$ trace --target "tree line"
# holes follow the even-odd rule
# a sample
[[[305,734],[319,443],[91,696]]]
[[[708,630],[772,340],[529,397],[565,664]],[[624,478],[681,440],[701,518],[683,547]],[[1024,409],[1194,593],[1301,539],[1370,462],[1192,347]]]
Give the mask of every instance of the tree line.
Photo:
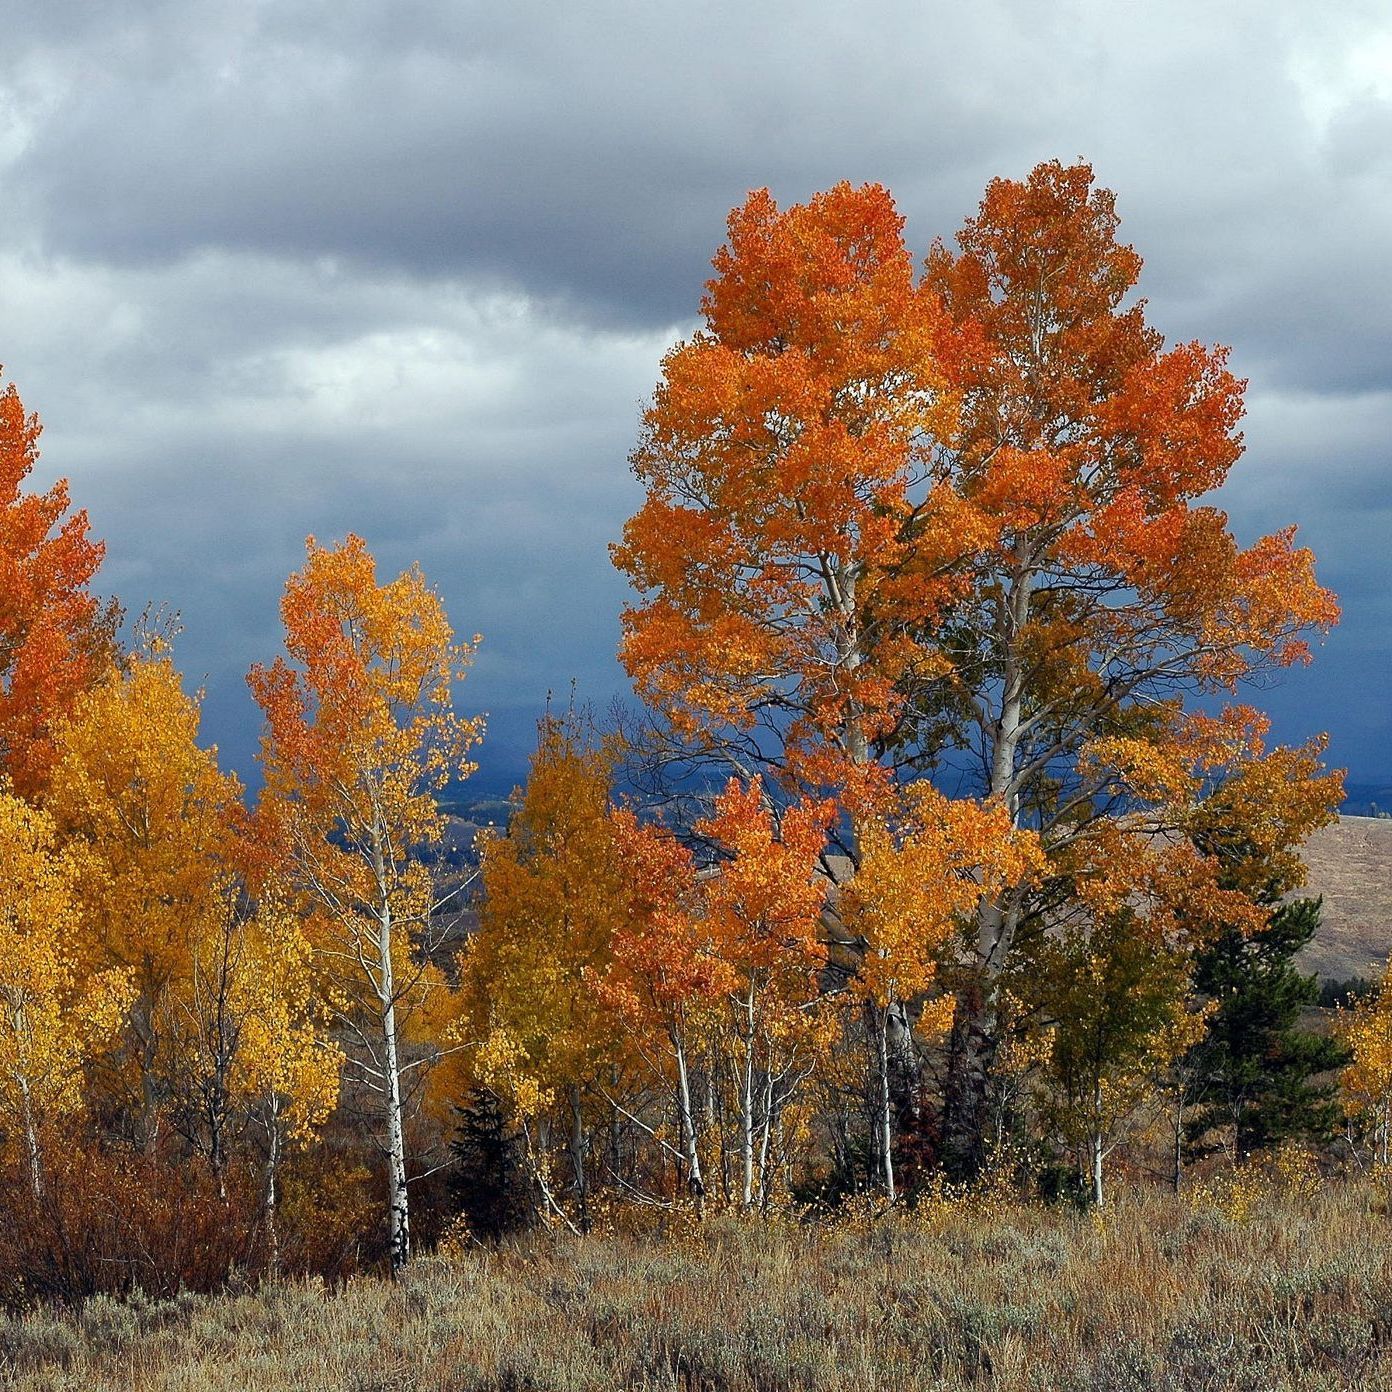
[[[284,652],[248,675],[264,719],[256,799],[198,741],[199,707],[173,665],[170,625],[148,617],[128,630],[95,588],[103,552],[64,485],[26,492],[40,429],[11,384],[0,398],[0,1089],[7,1228],[0,1273],[9,1298],[142,1284],[215,1283],[235,1269],[344,1271],[378,1260],[396,1271],[452,1221],[483,1235],[529,1220],[586,1228],[603,1215],[831,1205],[859,1191],[906,1203],[926,1184],[1004,1171],[1104,1202],[1109,1155],[1142,1125],[1165,1134],[1166,1178],[1216,1149],[1233,1159],[1292,1138],[1346,1137],[1386,1161],[1392,1096],[1392,987],[1372,992],[1327,1036],[1303,1025],[1316,988],[1292,963],[1318,922],[1297,851],[1342,796],[1320,741],[1276,747],[1242,686],[1308,658],[1339,612],[1291,528],[1242,547],[1209,497],[1241,455],[1242,392],[1223,349],[1164,341],[1134,294],[1141,264],[1088,166],[1052,163],[988,187],[977,214],[917,265],[888,191],[844,184],[788,209],[758,191],[732,213],[693,335],[668,353],[631,462],[646,496],[612,555],[633,586],[619,653],[641,702],[603,730],[577,710],[548,714],[506,825],[459,846],[441,799],[471,773],[484,722],[457,714],[452,696],[479,640],[460,642],[419,567],[383,582],[362,539],[316,543],[283,592]]]

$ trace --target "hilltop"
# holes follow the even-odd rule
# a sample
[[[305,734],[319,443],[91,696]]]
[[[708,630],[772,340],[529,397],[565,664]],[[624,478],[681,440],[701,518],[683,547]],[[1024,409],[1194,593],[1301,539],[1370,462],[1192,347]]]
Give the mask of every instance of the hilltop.
[[[1300,955],[1304,968],[1330,980],[1377,976],[1392,949],[1392,819],[1342,815],[1338,822],[1313,833],[1304,851],[1310,874],[1309,883],[1301,893],[1323,896],[1323,920],[1315,941]]]

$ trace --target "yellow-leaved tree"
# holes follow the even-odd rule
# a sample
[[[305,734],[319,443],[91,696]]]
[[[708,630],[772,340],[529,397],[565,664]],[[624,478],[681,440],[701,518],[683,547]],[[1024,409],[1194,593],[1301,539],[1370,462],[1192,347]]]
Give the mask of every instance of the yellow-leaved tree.
[[[1392,961],[1388,962],[1373,992],[1340,1012],[1336,1022],[1336,1033],[1353,1055],[1340,1078],[1342,1100],[1346,1115],[1371,1125],[1375,1157],[1383,1165],[1387,1165],[1392,1147]]]
[[[82,1110],[82,1067],[117,1028],[130,1000],[129,975],[115,968],[84,976],[74,947],[83,931],[76,855],[63,845],[51,818],[0,787],[0,1108],[11,1130],[24,1138],[31,1187],[36,1200],[44,1193],[42,1136],[47,1125]]]
[[[330,1016],[320,994],[307,925],[275,881],[263,883],[253,899],[245,875],[229,869],[200,920],[191,926],[189,976],[175,984],[166,1003],[165,1073],[175,1124],[194,1150],[206,1155],[220,1193],[226,1195],[224,1174],[233,1140],[250,1132],[264,1142],[263,1210],[272,1270],[278,1265],[277,1207],[279,1167],[286,1144],[311,1140],[337,1102],[343,1054],[329,1034]]]
[[[463,960],[471,1033],[481,1041],[475,1072],[480,1079],[509,1100],[523,1123],[536,1179],[548,1203],[553,1203],[545,1157],[534,1144],[532,1121],[560,1097],[567,1111],[572,1192],[584,1225],[588,1212],[586,1103],[598,1094],[601,1074],[616,1065],[621,1049],[612,1012],[594,985],[607,972],[615,933],[622,927],[624,874],[610,813],[611,756],[578,713],[543,718],[526,786],[517,796],[506,834],[485,840],[482,867],[484,893],[478,930],[470,939]]]
[[[288,580],[281,608],[287,656],[253,669],[248,680],[265,717],[261,759],[266,779],[260,821],[311,917],[315,955],[336,1025],[351,1046],[348,1062],[354,1079],[373,1100],[387,1172],[388,1242],[393,1273],[405,1266],[410,1254],[406,1113],[419,1080],[450,1044],[436,1027],[443,1014],[437,998],[449,988],[440,960],[456,930],[427,855],[442,843],[447,825],[437,797],[446,784],[473,771],[467,752],[481,734],[482,721],[460,718],[452,708],[452,682],[462,676],[474,648],[456,643],[442,604],[417,567],[379,584],[374,559],[361,539],[351,535],[334,549],[307,542],[307,564]]]
[[[909,1009],[933,986],[941,953],[983,896],[996,893],[1002,885],[1022,883],[1042,867],[1042,854],[1034,834],[1016,829],[1006,805],[947,798],[924,779],[895,790],[871,793],[856,822],[861,858],[859,870],[839,896],[840,927],[859,957],[847,989],[864,1007],[875,1062],[876,1150],[885,1191],[892,1203],[896,1196],[893,1148],[892,1064],[894,1051],[911,1049]],[[953,1000],[941,995],[921,1009],[918,1025],[925,1032],[946,1030],[952,1020]]]
[[[220,931],[242,794],[238,780],[218,768],[216,752],[198,746],[199,701],[185,692],[166,646],[155,639],[106,680],[77,698],[69,715],[54,726],[55,760],[44,803],[62,832],[82,847],[78,885],[84,923],[80,969],[89,974],[109,966],[128,972],[136,992],[124,1039],[104,1075],[141,1145],[153,1145],[170,1101],[167,1037],[179,1008],[173,1002],[192,993],[197,945]]]

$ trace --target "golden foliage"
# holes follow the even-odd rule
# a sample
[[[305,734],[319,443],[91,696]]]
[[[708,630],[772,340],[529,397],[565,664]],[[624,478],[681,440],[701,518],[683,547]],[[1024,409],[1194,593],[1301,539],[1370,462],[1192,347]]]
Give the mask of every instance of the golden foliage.
[[[0,1104],[10,1120],[35,1147],[40,1126],[83,1109],[83,1067],[117,1029],[132,997],[128,972],[116,966],[88,972],[77,949],[85,931],[75,852],[63,846],[52,820],[0,786]]]
[[[465,1032],[481,1041],[474,1072],[528,1115],[550,1103],[556,1089],[587,1083],[604,1061],[617,1058],[623,1048],[610,1015],[594,992],[595,983],[608,972],[614,935],[625,924],[624,869],[609,806],[611,755],[592,738],[582,718],[574,714],[545,717],[525,788],[518,792],[507,832],[484,839],[482,869],[484,895],[479,924],[462,957],[462,972],[467,1002]]]

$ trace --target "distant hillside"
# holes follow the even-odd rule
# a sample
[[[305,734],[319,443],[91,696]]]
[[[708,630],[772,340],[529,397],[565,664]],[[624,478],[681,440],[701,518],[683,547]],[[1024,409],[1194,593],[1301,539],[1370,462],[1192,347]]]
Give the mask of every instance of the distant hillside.
[[[1311,877],[1302,893],[1323,896],[1323,921],[1317,938],[1300,957],[1306,970],[1334,980],[1379,974],[1392,948],[1392,819],[1344,815],[1337,823],[1313,833],[1304,853]]]

